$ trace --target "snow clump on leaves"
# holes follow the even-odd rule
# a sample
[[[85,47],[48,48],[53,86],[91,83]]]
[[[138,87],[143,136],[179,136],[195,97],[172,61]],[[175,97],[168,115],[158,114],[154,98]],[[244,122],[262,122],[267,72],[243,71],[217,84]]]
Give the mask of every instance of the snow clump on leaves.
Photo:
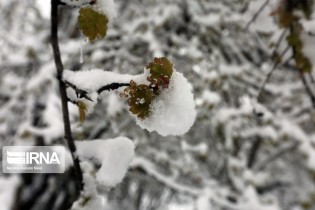
[[[130,107],[129,111],[136,117],[136,122],[140,127],[149,131],[157,131],[161,136],[174,135],[181,135],[185,133],[190,129],[194,122],[196,117],[195,104],[191,88],[191,86],[183,75],[184,74],[179,73],[173,68],[173,64],[166,57],[155,58],[154,61],[149,63],[146,68],[144,75],[148,75],[146,73],[147,69],[149,72],[147,79],[150,83],[149,85],[144,84],[138,85],[132,80],[129,87],[124,90],[124,95],[128,100],[128,104]]]

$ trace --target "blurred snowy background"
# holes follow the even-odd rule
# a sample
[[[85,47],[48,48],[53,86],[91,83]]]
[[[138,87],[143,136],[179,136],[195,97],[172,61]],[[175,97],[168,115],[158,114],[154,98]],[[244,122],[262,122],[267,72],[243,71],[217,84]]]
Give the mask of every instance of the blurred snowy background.
[[[144,66],[156,56],[165,56],[171,58],[178,72],[182,72],[192,85],[197,108],[196,123],[186,135],[178,137],[162,137],[154,132],[150,133],[136,125],[128,113],[125,102],[115,93],[103,93],[102,102],[97,105],[93,114],[89,115],[83,125],[79,127],[78,108],[70,104],[71,121],[75,139],[103,139],[127,136],[136,143],[136,155],[126,176],[121,184],[112,189],[100,189],[105,197],[107,209],[116,210],[151,210],[156,209],[181,210],[294,210],[315,209],[315,192],[314,109],[297,72],[290,61],[285,62],[275,71],[262,96],[260,105],[254,100],[272,64],[270,44],[279,38],[281,31],[269,14],[273,11],[275,0],[269,2],[254,22],[245,27],[265,1],[226,0],[117,0],[118,15],[104,40],[87,43],[77,29],[78,9],[62,8],[60,19],[60,47],[65,68],[75,70],[99,68],[115,72],[134,74],[142,73]],[[48,145],[63,144],[63,129],[58,88],[50,43],[50,0],[0,0],[0,146],[11,145]],[[74,201],[74,171],[70,169],[64,174],[26,174],[16,175],[0,174],[0,210],[67,210]],[[309,24],[310,31],[313,25]]]

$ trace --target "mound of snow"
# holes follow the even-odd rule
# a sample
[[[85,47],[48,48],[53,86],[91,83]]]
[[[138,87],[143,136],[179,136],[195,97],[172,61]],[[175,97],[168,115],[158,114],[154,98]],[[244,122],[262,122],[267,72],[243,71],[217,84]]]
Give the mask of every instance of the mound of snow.
[[[76,142],[77,148],[77,152],[80,158],[94,159],[100,163],[101,163],[101,167],[96,174],[96,180],[103,185],[107,186],[112,187],[116,185],[121,182],[124,177],[126,173],[130,163],[134,155],[134,143],[130,139],[123,137],[117,137],[119,138],[104,140],[88,140]]]
[[[185,133],[190,129],[193,124],[195,120],[196,115],[195,104],[191,88],[191,86],[183,75],[183,74],[178,72],[174,72],[170,81],[169,87],[161,92],[161,93],[153,102],[151,106],[151,112],[150,116],[143,120],[136,118],[136,122],[140,127],[149,131],[154,131],[158,132],[161,136],[174,135],[181,135]]]

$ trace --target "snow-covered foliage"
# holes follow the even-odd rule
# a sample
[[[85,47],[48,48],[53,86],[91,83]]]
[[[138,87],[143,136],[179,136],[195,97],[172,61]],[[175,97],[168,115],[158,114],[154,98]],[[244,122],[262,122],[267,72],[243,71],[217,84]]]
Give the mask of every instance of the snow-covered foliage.
[[[132,141],[127,138],[121,137],[117,137],[119,138],[104,140],[89,140],[81,141],[77,142],[78,154],[80,158],[89,158],[95,160],[102,165],[96,174],[96,181],[105,186],[112,187],[116,185],[121,182],[125,175],[127,171],[129,165],[134,155],[134,145]]]
[[[254,210],[258,209],[287,210],[313,209],[315,205],[314,198],[314,111],[313,106],[292,60],[292,50],[285,51],[281,64],[273,74],[258,102],[256,96],[273,63],[271,58],[276,45],[280,55],[286,48],[289,30],[279,28],[276,15],[272,15],[281,1],[271,1],[245,30],[247,23],[266,1],[208,0],[188,1],[178,0],[122,1],[117,3],[118,15],[112,22],[113,26],[108,28],[106,40],[85,43],[77,27],[78,13],[75,8],[62,8],[60,23],[61,55],[66,69],[80,70],[80,73],[66,71],[64,77],[74,84],[76,74],[84,74],[82,70],[91,69],[102,69],[100,73],[108,76],[92,78],[94,88],[86,87],[94,103],[83,124],[79,125],[79,113],[76,105],[69,103],[71,121],[75,139],[110,139],[119,136],[126,136],[134,141],[135,155],[122,182],[109,189],[105,188],[97,182],[97,176],[101,171],[108,146],[93,148],[94,153],[82,162],[85,189],[79,200],[74,203],[74,176],[71,168],[61,176],[55,174],[23,176],[0,176],[0,209],[70,209],[126,209],[130,210],[153,209],[197,209]],[[42,17],[32,1],[0,0],[1,19],[0,44],[0,145],[45,145],[64,144],[60,103],[57,90],[58,86],[49,40],[49,20]],[[196,102],[196,121],[188,132],[181,136],[161,136],[154,132],[149,133],[136,124],[125,100],[118,95],[125,87],[112,92],[95,93],[109,75],[120,75],[117,81],[129,83],[131,79],[139,84],[146,81],[139,81],[137,76],[128,76],[127,82],[120,74],[142,75],[144,66],[155,57],[165,56],[172,60],[177,70],[175,77],[183,74],[192,86],[185,85],[188,99],[193,91]],[[303,52],[313,63],[313,17],[308,20],[303,18],[301,22],[303,29],[299,37],[303,40]],[[186,112],[177,119],[187,125],[186,117],[194,118],[194,112]],[[193,104],[182,104],[178,111],[193,109]],[[78,99],[76,93],[68,87],[69,95],[74,100]],[[110,157],[125,158],[119,152],[114,154],[109,151]],[[133,147],[129,144],[122,146],[128,150]],[[84,62],[80,64],[81,48]],[[94,75],[86,73],[85,80]],[[98,158],[93,159],[98,152],[102,153]],[[82,149],[90,147],[89,141]],[[310,76],[307,84],[313,84]],[[105,140],[98,144],[107,144]],[[78,141],[78,145],[86,143]]]
[[[130,113],[134,116],[137,123],[140,127],[149,131],[155,131],[161,135],[165,136],[170,135],[181,135],[186,133],[192,126],[195,120],[196,113],[195,108],[195,104],[192,92],[192,88],[182,73],[173,70],[172,76],[167,86],[161,90],[157,90],[161,93],[154,96],[151,103],[144,92],[143,94],[140,89],[132,90],[128,90],[128,94],[126,94],[121,91],[128,99],[128,103],[130,106]],[[101,94],[102,87],[109,87],[108,90],[112,90],[111,86],[122,84],[122,87],[116,89],[119,90],[126,86],[130,86],[129,82],[133,81],[136,84],[146,85],[142,87],[148,87],[147,91],[150,91],[149,87],[152,86],[153,88],[152,94],[154,94],[154,87],[158,88],[158,84],[150,84],[147,78],[151,75],[148,70],[144,70],[144,73],[137,75],[120,74],[112,72],[104,71],[100,69],[91,69],[93,70],[81,71],[76,71],[66,70],[63,75],[63,80],[72,85],[67,89],[70,100],[74,102],[80,102],[84,104],[85,110],[88,114],[92,112],[98,100],[98,94]],[[84,98],[78,94],[76,89],[87,91],[86,97]],[[137,97],[133,99],[128,95],[130,91],[139,91],[139,93],[132,93]],[[139,100],[134,107],[132,100]],[[140,106],[145,104],[148,103],[148,108]],[[141,114],[147,112],[149,114]]]
[[[160,135],[164,136],[171,135],[183,135],[190,129],[193,124],[195,120],[196,113],[194,100],[190,84],[189,84],[184,76],[180,73],[174,72],[167,90],[163,92],[156,98],[151,106],[152,114],[147,118],[143,120],[136,119],[137,123],[140,127],[148,130],[149,131],[157,131]]]

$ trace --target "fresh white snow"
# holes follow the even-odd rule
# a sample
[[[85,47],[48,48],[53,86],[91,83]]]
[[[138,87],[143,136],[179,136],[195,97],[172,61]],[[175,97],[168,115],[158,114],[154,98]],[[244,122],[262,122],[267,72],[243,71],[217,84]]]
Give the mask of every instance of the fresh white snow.
[[[126,173],[130,163],[134,155],[134,151],[135,147],[133,142],[129,139],[125,137],[118,137],[114,139],[102,140],[88,140],[76,142],[77,150],[80,159],[94,159],[100,163],[101,163],[101,167],[96,174],[96,180],[101,184],[105,186],[112,187],[116,185],[121,182],[124,177]]]
[[[172,135],[181,135],[187,132],[192,126],[195,120],[196,115],[195,104],[192,92],[191,87],[187,80],[183,75],[183,74],[175,71],[172,76],[170,82],[169,88],[163,91],[153,102],[151,106],[151,114],[146,119],[142,120],[136,118],[136,122],[140,127],[149,131],[155,131],[163,136]]]

